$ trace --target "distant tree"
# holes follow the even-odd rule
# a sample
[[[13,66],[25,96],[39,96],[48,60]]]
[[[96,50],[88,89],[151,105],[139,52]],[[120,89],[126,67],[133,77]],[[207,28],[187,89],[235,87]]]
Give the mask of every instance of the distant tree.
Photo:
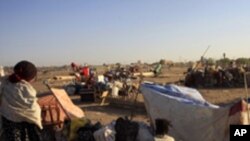
[[[208,66],[209,65],[215,65],[215,61],[216,63],[215,59],[211,58],[208,58],[206,62]]]
[[[118,69],[120,69],[122,66],[122,64],[118,62],[118,63],[115,64],[115,68]]]
[[[161,59],[159,63],[164,64],[166,64],[166,60],[165,59]]]
[[[217,64],[223,67],[229,66],[229,65],[232,60],[231,60],[228,58],[222,58],[224,59],[220,59],[216,61],[216,65]]]
[[[249,63],[249,59],[247,58],[238,58],[237,60],[236,58],[236,63],[240,65],[248,64]]]
[[[192,61],[189,61],[186,63],[188,67],[192,67],[192,65],[196,62]]]

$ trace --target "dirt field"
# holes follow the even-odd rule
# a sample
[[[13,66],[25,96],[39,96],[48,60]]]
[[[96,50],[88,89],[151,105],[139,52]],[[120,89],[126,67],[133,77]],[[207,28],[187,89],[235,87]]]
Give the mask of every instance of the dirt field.
[[[124,108],[124,107],[117,105],[110,105],[100,106],[99,103],[84,103],[80,101],[79,96],[71,96],[73,102],[82,108],[85,112],[86,116],[94,122],[98,121],[103,124],[107,124],[121,116],[130,116],[132,110],[134,113],[133,120],[148,122],[149,120],[145,111],[143,108],[133,107]],[[244,88],[233,88],[231,89],[199,89],[200,92],[206,100],[214,104],[222,105],[226,105],[238,99],[244,98],[246,94]],[[40,94],[50,91],[43,83],[46,79],[51,78],[57,75],[67,75],[71,73],[69,68],[65,67],[60,68],[46,68],[40,69],[38,76],[37,81],[33,83],[34,86],[37,90],[39,95]],[[174,83],[184,78],[184,73],[187,68],[179,68],[175,67],[170,69],[164,69],[162,76],[158,78],[144,78],[145,81],[151,81],[162,84],[169,83]],[[139,95],[138,102],[143,103],[142,95]],[[65,85],[69,82],[60,82],[60,86]]]

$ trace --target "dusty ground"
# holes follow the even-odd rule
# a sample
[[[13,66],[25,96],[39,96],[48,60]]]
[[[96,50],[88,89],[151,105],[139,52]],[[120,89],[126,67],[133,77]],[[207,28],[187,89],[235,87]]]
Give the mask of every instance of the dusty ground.
[[[99,106],[99,103],[84,103],[80,101],[78,96],[71,96],[73,102],[82,108],[85,112],[86,116],[94,122],[99,121],[103,124],[107,124],[121,116],[130,116],[132,110],[134,114],[133,119],[147,122],[149,120],[145,111],[143,108],[133,107],[124,108],[120,105],[111,105]],[[221,105],[225,105],[230,103],[238,99],[245,97],[245,92],[244,88],[234,88],[230,89],[199,89],[200,92],[206,100],[212,103]],[[52,78],[57,75],[67,75],[71,73],[69,68],[65,67],[60,68],[46,68],[40,69],[38,76],[37,81],[33,83],[34,86],[37,90],[39,94],[49,91],[47,87],[43,84],[44,80],[49,79],[47,78]],[[187,68],[179,68],[175,67],[170,69],[164,69],[162,77],[156,78],[143,78],[147,81],[151,81],[164,84],[167,83],[174,83],[184,78],[184,73]],[[144,102],[141,94],[138,99],[140,103]],[[65,85],[69,82],[64,82],[60,85]]]

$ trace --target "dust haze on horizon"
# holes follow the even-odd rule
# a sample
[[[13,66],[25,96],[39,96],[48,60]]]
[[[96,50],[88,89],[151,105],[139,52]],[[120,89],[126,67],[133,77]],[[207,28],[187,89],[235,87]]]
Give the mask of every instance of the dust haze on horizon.
[[[244,0],[235,1],[231,0],[213,0],[209,1],[205,0],[188,0],[184,1],[162,0],[151,1],[149,0],[140,0],[136,1],[130,0],[123,1],[109,0],[104,1],[100,0],[86,1],[74,0],[76,1],[53,1],[45,0],[41,1],[15,0],[1,0],[0,5],[0,65],[7,66],[12,66],[21,60],[28,60],[33,62],[38,66],[55,66],[68,65],[72,62],[82,64],[86,63],[96,65],[106,63],[118,63],[127,64],[139,61],[150,63],[155,62],[161,59],[172,60],[178,62],[184,62],[198,60],[210,44],[210,47],[205,56],[206,58],[221,59],[224,52],[228,58],[235,59],[241,57],[250,58],[249,52],[250,50],[250,8],[249,10],[250,1]]]

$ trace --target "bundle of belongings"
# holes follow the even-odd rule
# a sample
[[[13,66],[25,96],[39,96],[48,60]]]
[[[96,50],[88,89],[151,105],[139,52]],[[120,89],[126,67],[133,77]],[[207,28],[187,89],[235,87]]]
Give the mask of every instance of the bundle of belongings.
[[[229,130],[230,124],[249,124],[248,116],[249,104],[246,100],[241,100],[236,103],[231,104],[224,107],[217,106],[210,103],[206,101],[196,89],[174,85],[159,85],[151,83],[142,83],[140,89],[143,95],[146,109],[149,116],[153,125],[155,129],[156,125],[156,119],[164,119],[171,122],[171,126],[169,129],[169,135],[175,138],[175,140],[192,141],[229,141]]]
[[[79,119],[67,120],[64,123],[63,129],[61,130],[61,134],[58,134],[55,140],[60,141],[154,141],[154,139],[151,128],[147,125],[145,123],[137,122],[129,120],[126,118],[119,118],[116,120],[105,126],[103,126],[98,122],[93,124],[90,119],[84,118],[77,118]],[[49,141],[54,139],[48,139],[45,141]]]
[[[103,126],[98,122],[94,124],[88,119],[86,118],[78,118],[80,119],[67,120],[64,122],[64,126],[60,135],[57,139],[59,141],[95,141],[94,136],[94,132],[98,130]]]
[[[153,136],[152,131],[145,123],[137,122],[129,120],[125,117],[126,118],[121,118],[121,117],[100,129],[95,132],[94,135],[95,141],[154,141],[154,137]]]

